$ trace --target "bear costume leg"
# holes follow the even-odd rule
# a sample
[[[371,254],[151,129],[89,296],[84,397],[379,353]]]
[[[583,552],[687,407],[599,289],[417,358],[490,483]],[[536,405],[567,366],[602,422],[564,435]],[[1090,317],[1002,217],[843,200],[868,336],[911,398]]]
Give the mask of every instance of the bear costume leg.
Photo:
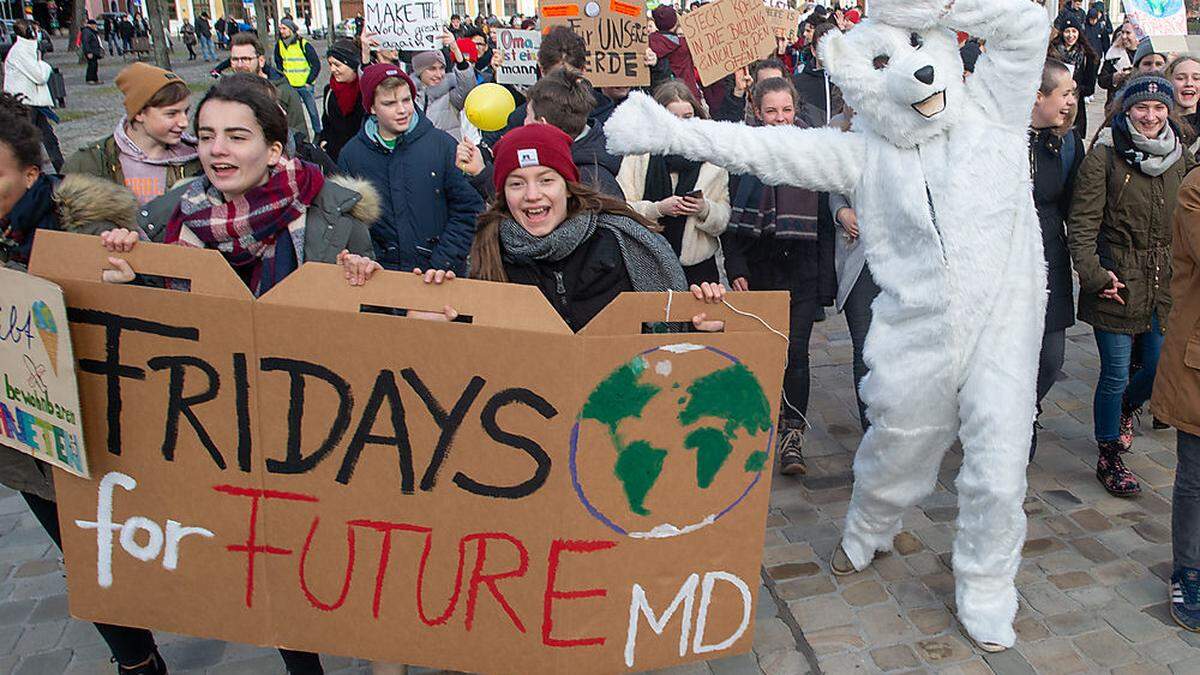
[[[1036,405],[1036,374],[1042,327],[1041,314],[1019,320],[1018,308],[1044,307],[1044,291],[1035,285],[1040,276],[1034,270],[1009,274],[1005,278],[1031,280],[1006,291],[992,317],[1006,317],[990,323],[981,333],[970,362],[960,398],[961,422],[960,436],[965,455],[956,480],[959,508],[953,558],[958,616],[974,640],[1012,647],[1016,638],[1012,625],[1018,605],[1014,579],[1018,571],[1026,532],[1025,497],[1029,446]]]
[[[871,424],[858,449],[854,463],[855,482],[843,534],[842,547],[855,569],[865,569],[878,550],[891,550],[893,537],[900,532],[902,513],[932,491],[943,454],[956,437],[958,429],[957,379],[954,361],[948,357],[945,309],[901,307],[894,297],[884,290],[873,304],[872,325],[864,347],[864,356],[870,371],[859,387]]]

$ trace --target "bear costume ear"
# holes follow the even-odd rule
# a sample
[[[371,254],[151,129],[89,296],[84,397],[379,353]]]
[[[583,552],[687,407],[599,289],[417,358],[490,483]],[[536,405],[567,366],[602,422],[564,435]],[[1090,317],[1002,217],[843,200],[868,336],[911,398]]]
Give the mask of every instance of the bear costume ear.
[[[817,45],[818,55],[821,64],[828,72],[831,79],[846,93],[846,89],[855,89],[866,86],[864,79],[870,77],[873,73],[872,57],[860,52],[848,39],[846,35],[834,29],[822,37]]]
[[[901,28],[924,30],[938,24],[954,5],[954,0],[873,0],[871,4],[871,17],[877,21]]]

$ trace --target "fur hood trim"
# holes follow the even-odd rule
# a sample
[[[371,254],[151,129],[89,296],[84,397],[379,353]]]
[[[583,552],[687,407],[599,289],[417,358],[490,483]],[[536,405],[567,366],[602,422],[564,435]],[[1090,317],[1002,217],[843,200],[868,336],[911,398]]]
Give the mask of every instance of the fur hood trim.
[[[375,223],[382,214],[382,201],[378,192],[368,180],[342,175],[328,176],[328,180],[337,185],[358,194],[360,198],[347,210],[350,216],[368,225]]]
[[[66,231],[81,231],[90,225],[98,223],[110,223],[116,227],[134,229],[135,215],[139,204],[132,192],[125,187],[104,179],[84,174],[72,174],[65,177],[56,188],[54,195],[58,213],[60,227]]]

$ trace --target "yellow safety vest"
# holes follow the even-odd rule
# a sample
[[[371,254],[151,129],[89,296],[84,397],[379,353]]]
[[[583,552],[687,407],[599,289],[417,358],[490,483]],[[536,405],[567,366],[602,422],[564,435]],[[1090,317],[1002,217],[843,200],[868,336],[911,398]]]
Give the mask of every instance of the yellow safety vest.
[[[284,74],[293,87],[300,87],[306,85],[311,68],[305,54],[306,44],[302,38],[298,38],[290,46],[280,42],[278,46],[282,58]]]

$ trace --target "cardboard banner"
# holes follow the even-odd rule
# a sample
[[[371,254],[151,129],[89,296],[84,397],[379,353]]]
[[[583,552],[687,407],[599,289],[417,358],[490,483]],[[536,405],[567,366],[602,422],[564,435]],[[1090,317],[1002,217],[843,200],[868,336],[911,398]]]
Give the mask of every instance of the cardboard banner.
[[[440,35],[445,31],[445,20],[442,15],[442,3],[436,0],[363,0],[364,31],[376,33],[381,48],[415,51],[441,49]]]
[[[17,271],[0,267],[0,374],[3,378],[3,386],[0,390],[0,445],[12,448],[82,477],[88,477],[88,471],[73,353],[62,290],[51,282]]]
[[[32,270],[63,285],[81,372],[80,386],[94,480],[56,475],[72,615],[205,637],[472,672],[605,674],[658,668],[745,652],[751,648],[786,343],[757,320],[677,294],[669,302],[665,294],[623,294],[576,335],[572,334],[535,287],[461,280],[431,288],[410,274],[378,273],[365,287],[351,288],[337,266],[306,264],[256,302],[217,252],[144,244],[126,256],[138,272],[190,279],[191,292],[99,283],[106,256],[95,237],[46,232],[38,235]],[[787,324],[785,293],[745,293],[734,302],[776,328]],[[723,333],[659,333],[652,322],[686,320],[702,310],[728,323]],[[400,316],[405,309],[431,310],[450,304],[470,323],[424,321]]]
[[[583,37],[589,54],[583,70],[594,87],[629,87],[648,86],[650,82],[649,68],[645,65],[645,53],[648,46],[649,27],[644,0],[542,0],[539,9],[543,33],[556,25],[566,25]]]
[[[541,33],[535,30],[499,29],[497,33],[497,45],[504,55],[504,60],[496,75],[496,81],[501,84],[532,85],[537,81],[539,73],[537,55],[541,42]]]
[[[718,0],[680,16],[680,24],[687,41],[702,83],[706,86],[771,53],[775,45],[774,31],[765,6],[761,0]]]
[[[797,10],[767,5],[766,10],[774,37],[784,37],[790,45],[798,39],[801,12]]]

